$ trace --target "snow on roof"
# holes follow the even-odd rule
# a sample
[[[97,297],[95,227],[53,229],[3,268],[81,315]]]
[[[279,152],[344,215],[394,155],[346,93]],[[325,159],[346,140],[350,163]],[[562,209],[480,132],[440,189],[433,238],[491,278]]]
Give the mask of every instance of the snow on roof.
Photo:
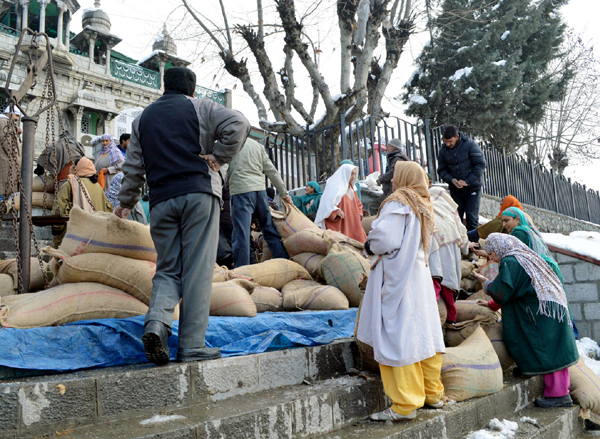
[[[508,31],[506,31],[502,34],[500,38],[503,40],[505,40],[508,36],[510,33],[510,31],[506,30]]]
[[[139,61],[135,64],[140,65],[147,61],[153,57],[159,54],[165,54],[166,52],[162,50],[156,50],[139,60]]]
[[[465,68],[457,70],[450,78],[449,76],[449,80],[454,81],[460,80],[459,79],[464,76],[467,77],[472,73],[473,67],[465,67]]]
[[[421,105],[423,105],[427,104],[427,100],[422,96],[417,94],[410,97],[409,102]]]
[[[507,61],[505,60],[499,60],[501,61],[493,62],[491,63],[495,65],[498,66],[503,66],[505,65]]]
[[[554,246],[583,256],[587,256],[595,259],[600,260],[600,233],[596,232],[580,231],[574,231],[570,235],[566,235],[555,233],[542,233],[543,237],[546,243]]]

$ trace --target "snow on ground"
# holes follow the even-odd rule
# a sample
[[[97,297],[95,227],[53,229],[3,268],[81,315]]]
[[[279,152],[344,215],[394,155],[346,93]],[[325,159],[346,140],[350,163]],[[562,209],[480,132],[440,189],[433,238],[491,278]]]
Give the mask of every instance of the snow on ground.
[[[480,216],[479,217],[479,224],[482,225],[488,223],[490,220],[484,217]]]
[[[470,433],[465,439],[511,439],[515,437],[516,432],[518,429],[518,424],[515,422],[507,420],[500,421],[495,418],[490,421],[488,429],[480,430]]]
[[[594,358],[600,358],[600,348],[597,342],[589,338],[585,337],[580,340],[576,341],[579,354],[586,364],[594,373],[600,377],[600,362]]]
[[[144,420],[140,422],[140,425],[156,424],[165,423],[174,420],[186,419],[186,417],[179,415],[154,415],[152,418]]]
[[[547,244],[550,244],[559,248],[585,256],[600,260],[600,233],[596,232],[576,231],[569,235],[565,235],[554,233],[542,233],[543,237]]]

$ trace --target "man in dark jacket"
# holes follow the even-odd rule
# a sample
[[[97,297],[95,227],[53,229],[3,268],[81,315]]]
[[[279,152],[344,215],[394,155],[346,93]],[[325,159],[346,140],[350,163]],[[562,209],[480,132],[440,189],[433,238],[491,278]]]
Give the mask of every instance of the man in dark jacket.
[[[142,340],[148,360],[158,365],[169,363],[169,350],[167,339],[171,332],[171,319],[175,307],[181,299],[177,361],[196,361],[221,357],[219,349],[205,347],[205,338],[209,314],[213,271],[216,258],[219,233],[219,222],[223,180],[219,172],[221,166],[231,161],[243,145],[250,130],[249,122],[241,113],[221,106],[208,99],[194,99],[196,76],[191,70],[181,67],[174,67],[164,72],[164,95],[147,107],[133,122],[132,133],[123,170],[124,176],[119,196],[120,206],[114,211],[117,216],[125,219],[140,197],[142,187],[147,178],[150,193],[151,225],[150,229],[157,253],[156,273],[153,278],[153,287]]]
[[[410,161],[403,146],[402,145],[400,139],[395,138],[388,141],[386,148],[386,160],[387,158],[386,172],[379,177],[376,184],[382,185],[383,190],[383,194],[374,201],[369,204],[369,213],[373,215],[377,214],[379,208],[382,202],[393,192],[392,183],[395,165],[399,161]]]
[[[454,126],[445,126],[443,132],[443,140],[445,144],[440,150],[438,158],[438,176],[449,185],[450,193],[453,199],[458,205],[458,212],[461,220],[466,213],[466,226],[469,231],[477,228],[479,224],[479,208],[481,197],[482,177],[486,167],[486,162],[482,151],[476,143]]]

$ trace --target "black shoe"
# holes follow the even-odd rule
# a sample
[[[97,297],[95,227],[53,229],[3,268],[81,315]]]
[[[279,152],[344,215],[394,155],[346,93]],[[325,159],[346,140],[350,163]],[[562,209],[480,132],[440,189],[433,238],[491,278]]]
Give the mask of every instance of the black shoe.
[[[179,348],[177,354],[177,362],[188,362],[209,360],[216,359],[221,357],[220,348],[213,348],[204,347],[200,348]]]
[[[167,325],[159,321],[150,321],[145,324],[144,334],[142,338],[145,350],[146,358],[151,362],[158,366],[162,366],[169,363],[169,355],[168,338],[170,335],[170,331]]]
[[[535,400],[535,405],[542,408],[548,408],[569,407],[573,407],[573,401],[570,395],[567,395],[562,397],[545,397],[539,398]]]

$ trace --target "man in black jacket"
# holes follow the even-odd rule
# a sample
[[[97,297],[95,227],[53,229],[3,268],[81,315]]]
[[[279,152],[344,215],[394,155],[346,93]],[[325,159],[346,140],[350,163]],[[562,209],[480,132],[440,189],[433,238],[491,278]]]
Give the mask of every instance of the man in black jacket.
[[[147,179],[150,197],[151,217],[150,229],[157,253],[157,261],[149,309],[145,319],[143,342],[147,359],[160,366],[169,363],[169,350],[167,339],[171,332],[171,317],[175,307],[180,300],[179,340],[177,360],[182,362],[203,360],[220,357],[219,349],[205,347],[205,338],[208,322],[214,264],[216,260],[223,181],[219,171],[221,166],[230,162],[242,147],[250,130],[249,122],[241,113],[219,105],[207,99],[193,99],[197,79],[193,71],[182,67],[173,67],[164,73],[164,95],[146,108],[133,122],[131,139],[127,152],[128,157],[123,167],[124,177],[119,195],[120,207],[114,211],[117,216],[125,218],[140,198],[141,188]]]
[[[458,212],[461,220],[466,213],[466,226],[469,231],[477,228],[479,224],[479,208],[481,197],[482,177],[486,167],[486,163],[482,151],[476,143],[454,126],[445,126],[442,135],[445,145],[440,150],[438,158],[438,176],[449,185],[450,193],[453,199],[458,205]]]
[[[379,208],[382,202],[393,192],[392,183],[395,165],[399,161],[410,161],[401,143],[400,139],[394,138],[389,140],[386,146],[386,158],[387,162],[386,167],[386,172],[379,177],[376,184],[382,185],[383,190],[383,194],[374,201],[369,204],[369,213],[373,215],[377,214]]]

